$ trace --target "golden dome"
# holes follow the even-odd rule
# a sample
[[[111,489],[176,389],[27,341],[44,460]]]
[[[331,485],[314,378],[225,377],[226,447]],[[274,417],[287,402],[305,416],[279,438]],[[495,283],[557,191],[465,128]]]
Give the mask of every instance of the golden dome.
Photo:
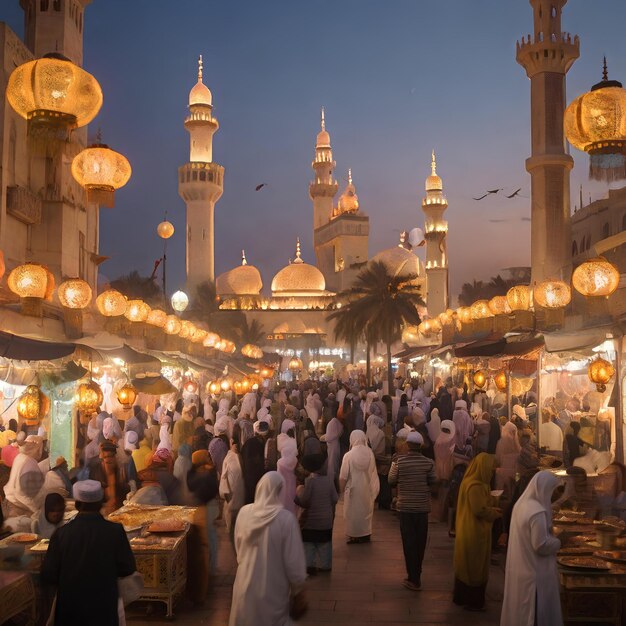
[[[389,273],[396,277],[413,275],[421,279],[423,274],[423,269],[419,259],[416,255],[402,246],[398,245],[378,253],[370,261],[370,263],[377,262],[381,262],[386,266]]]
[[[338,200],[338,210],[339,214],[344,213],[356,213],[359,209],[359,202],[352,179],[351,169],[349,169],[348,176],[348,184],[345,190]]]
[[[426,192],[433,191],[443,191],[443,186],[442,179],[437,175],[436,170],[436,166],[435,153],[433,149],[432,153],[431,166],[431,174],[426,180],[425,184],[425,188]]]
[[[218,276],[216,280],[216,287],[218,295],[259,295],[263,286],[262,278],[258,269],[254,266],[248,264],[245,255],[245,251],[242,250],[242,264]]]
[[[203,79],[203,66],[202,55],[200,55],[198,62],[198,81],[191,90],[189,94],[189,106],[197,105],[212,106],[212,96],[211,92],[207,86],[203,84],[202,77]]]
[[[297,242],[296,259],[277,273],[272,280],[271,289],[274,295],[283,295],[289,293],[296,293],[305,295],[308,293],[313,294],[325,291],[325,280],[323,275],[317,267],[307,264],[301,259],[300,252],[300,242],[298,238]]]
[[[325,118],[324,109],[322,106],[321,113],[321,129],[317,136],[316,143],[316,148],[330,148],[331,146],[329,133],[325,130]]]

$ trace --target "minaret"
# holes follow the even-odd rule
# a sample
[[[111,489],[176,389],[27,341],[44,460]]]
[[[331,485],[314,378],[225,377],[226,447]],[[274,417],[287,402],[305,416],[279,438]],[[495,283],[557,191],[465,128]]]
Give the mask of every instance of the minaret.
[[[516,51],[517,62],[522,65],[531,81],[531,157],[526,160],[526,168],[531,176],[531,250],[532,282],[536,283],[548,278],[569,280],[571,269],[570,172],[573,166],[573,160],[566,150],[563,123],[566,100],[566,74],[579,55],[579,39],[561,31],[561,13],[567,0],[530,0],[534,14],[534,34],[517,42]]]
[[[217,119],[212,114],[212,93],[203,83],[203,63],[200,55],[198,65],[198,81],[189,93],[189,114],[184,124],[190,135],[190,162],[178,168],[179,184],[179,194],[187,204],[186,219],[186,259],[187,293],[193,299],[200,284],[214,280],[214,206],[221,196],[223,191],[224,167],[212,161],[212,139],[219,126]]]
[[[317,136],[315,151],[315,156],[312,166],[316,176],[309,186],[309,194],[313,202],[314,214],[314,230],[328,223],[333,215],[333,199],[338,189],[338,183],[333,178],[333,171],[336,165],[333,159],[329,133],[325,130],[325,119],[323,107],[321,113],[321,129]]]
[[[426,262],[427,290],[426,299],[429,316],[434,317],[447,310],[449,303],[447,241],[448,223],[444,218],[444,213],[448,206],[447,201],[443,194],[443,188],[442,179],[437,175],[435,153],[433,149],[431,163],[431,175],[426,179],[425,186],[426,196],[422,201],[422,209],[425,215],[425,223],[424,234],[426,242]]]

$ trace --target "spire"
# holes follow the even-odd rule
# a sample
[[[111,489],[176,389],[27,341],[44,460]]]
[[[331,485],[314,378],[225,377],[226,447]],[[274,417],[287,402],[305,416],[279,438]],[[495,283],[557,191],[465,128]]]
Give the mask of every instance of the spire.
[[[436,168],[436,158],[435,151],[433,148],[431,155],[431,175],[426,179],[425,188],[426,192],[440,192],[443,190],[443,186],[441,177],[437,175]]]
[[[200,53],[198,60],[198,81],[202,83],[203,73],[203,58],[201,54]]]
[[[301,257],[301,250],[300,241],[299,237],[297,237],[296,248],[296,257],[293,263],[303,263],[303,261]]]
[[[325,131],[325,113],[323,105],[321,108],[321,130]]]
[[[432,152],[431,161],[431,174],[432,176],[436,176],[436,162],[435,151],[433,148]]]
[[[348,184],[351,185],[353,184],[352,177],[352,173],[351,168],[349,168],[348,173]]]
[[[248,264],[247,261],[245,253],[245,250],[242,250],[242,261],[241,265],[244,266]]]
[[[605,55],[603,58],[603,73],[602,77],[603,81],[608,81],[608,73],[607,60]]]

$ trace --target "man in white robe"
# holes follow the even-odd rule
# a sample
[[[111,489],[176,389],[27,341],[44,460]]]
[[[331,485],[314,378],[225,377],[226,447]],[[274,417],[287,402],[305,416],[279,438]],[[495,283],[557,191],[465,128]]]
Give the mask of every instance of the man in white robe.
[[[20,452],[14,459],[8,481],[4,488],[4,492],[8,507],[8,517],[30,516],[39,510],[40,506],[38,495],[44,483],[44,477],[38,464],[38,456],[40,449],[40,438],[33,436],[28,436],[20,447]]]
[[[229,626],[290,626],[292,622],[290,615],[290,599],[298,611],[306,610],[306,601],[304,597],[304,584],[306,577],[306,563],[300,529],[296,517],[281,506],[280,493],[284,486],[283,478],[276,472],[267,472],[257,484],[254,503],[244,506],[239,513],[235,530],[235,548],[237,555],[238,567],[233,589]]]

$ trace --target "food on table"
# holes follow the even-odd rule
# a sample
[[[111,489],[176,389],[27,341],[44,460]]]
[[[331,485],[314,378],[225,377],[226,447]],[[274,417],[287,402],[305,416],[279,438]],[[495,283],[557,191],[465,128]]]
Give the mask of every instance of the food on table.
[[[561,566],[578,569],[601,570],[610,570],[610,564],[600,558],[593,556],[566,556],[562,557],[558,557],[557,561]]]
[[[181,520],[171,519],[169,520],[163,520],[152,522],[147,528],[148,531],[152,533],[159,533],[178,532],[184,530],[186,524]]]
[[[18,533],[9,538],[9,542],[20,543],[27,543],[34,542],[38,540],[38,535],[33,533]]]

